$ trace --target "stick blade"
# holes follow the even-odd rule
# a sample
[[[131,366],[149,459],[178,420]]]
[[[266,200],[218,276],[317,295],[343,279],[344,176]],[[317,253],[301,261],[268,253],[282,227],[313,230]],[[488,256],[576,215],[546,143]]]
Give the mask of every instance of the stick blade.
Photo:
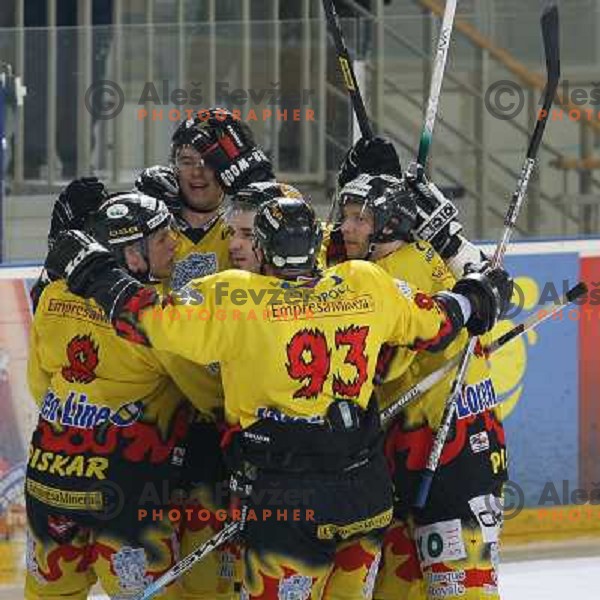
[[[560,77],[560,47],[559,24],[559,17],[558,8],[556,2],[548,2],[544,7],[541,19],[541,24],[543,40],[548,72],[549,88],[555,81],[557,85]]]

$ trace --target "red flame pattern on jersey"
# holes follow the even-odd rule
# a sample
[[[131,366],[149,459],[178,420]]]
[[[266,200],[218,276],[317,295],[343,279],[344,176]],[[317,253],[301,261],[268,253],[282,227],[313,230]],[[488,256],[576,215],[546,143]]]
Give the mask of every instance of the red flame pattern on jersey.
[[[174,447],[180,445],[186,437],[189,425],[189,410],[185,405],[181,405],[174,415],[171,427],[166,440],[156,424],[137,422],[128,427],[106,426],[101,437],[95,429],[84,430],[76,427],[65,427],[59,432],[49,423],[41,419],[38,424],[38,430],[40,434],[39,445],[44,450],[55,452],[63,452],[69,456],[88,453],[100,456],[111,456],[121,448],[120,456],[127,461],[135,463],[146,462],[153,464],[160,464],[169,460]]]

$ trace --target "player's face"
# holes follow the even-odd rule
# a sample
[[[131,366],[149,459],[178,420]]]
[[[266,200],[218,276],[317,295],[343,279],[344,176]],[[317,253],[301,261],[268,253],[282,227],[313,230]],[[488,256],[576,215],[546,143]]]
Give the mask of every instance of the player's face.
[[[170,277],[173,266],[175,253],[177,242],[173,230],[169,227],[163,227],[148,237],[148,256],[150,271],[152,275],[159,279],[165,279]]]
[[[236,268],[254,272],[260,272],[260,264],[253,247],[254,242],[253,227],[255,212],[251,211],[234,210],[226,219],[231,230],[231,236],[229,242],[229,255],[232,265]]]
[[[369,248],[369,237],[373,234],[374,228],[374,221],[372,212],[368,209],[363,209],[363,204],[353,203],[347,203],[342,210],[342,216],[341,231],[343,236],[346,253],[349,259],[362,259],[367,256]]]
[[[214,170],[204,165],[200,154],[192,147],[183,147],[177,154],[176,164],[181,193],[190,206],[199,210],[208,212],[217,209],[221,203],[223,196],[223,192],[216,178]]]

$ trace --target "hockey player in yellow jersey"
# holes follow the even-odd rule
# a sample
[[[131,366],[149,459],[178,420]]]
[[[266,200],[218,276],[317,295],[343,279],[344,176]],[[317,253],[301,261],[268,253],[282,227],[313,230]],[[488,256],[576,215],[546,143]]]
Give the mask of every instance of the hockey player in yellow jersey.
[[[39,420],[32,437],[26,483],[28,525],[26,599],[37,600],[67,597],[84,600],[97,579],[110,597],[130,597],[168,569],[178,560],[176,529],[166,516],[184,456],[186,436],[191,413],[188,397],[200,411],[214,408],[206,405],[201,367],[171,353],[127,343],[116,335],[101,307],[92,301],[84,301],[69,292],[63,280],[48,284],[41,296],[32,325],[28,373],[29,387],[39,406]],[[95,237],[111,248],[114,258],[135,280],[149,283],[171,276],[175,245],[170,214],[163,202],[137,193],[124,193],[105,201],[90,221]],[[180,599],[179,584],[168,587],[160,597]]]
[[[470,363],[453,436],[447,442],[427,507],[421,511],[412,510],[420,475],[431,447],[433,435],[439,426],[455,372],[451,372],[446,378],[405,410],[387,433],[386,448],[389,461],[395,468],[396,497],[394,522],[386,533],[383,556],[374,595],[377,600],[450,598],[476,600],[498,598],[496,563],[501,517],[490,512],[497,504],[491,497],[500,497],[502,485],[507,475],[505,470],[492,471],[492,454],[505,451],[503,427],[493,413],[495,394],[484,357],[476,356]],[[428,242],[411,240],[416,217],[416,204],[412,193],[401,180],[384,175],[374,176],[363,174],[343,187],[340,194],[341,229],[348,258],[370,260],[394,277],[409,281],[430,295],[451,288],[457,283],[443,261]],[[464,332],[442,352],[434,355],[387,347],[380,355],[377,377],[380,386],[377,393],[382,409],[425,376],[459,353],[468,342]],[[489,401],[486,411],[470,400],[469,394],[484,391]],[[430,544],[434,538],[441,540],[439,547]]]
[[[233,268],[259,273],[261,265],[254,242],[254,219],[260,206],[265,202],[279,197],[284,198],[302,198],[301,194],[297,189],[290,185],[273,181],[252,183],[238,191],[231,199],[230,204],[225,214],[225,219],[229,228],[229,257]]]
[[[176,221],[177,244],[173,274],[164,291],[181,288],[192,279],[231,268],[229,238],[230,227],[223,218],[225,195],[234,193],[251,181],[260,181],[273,178],[271,166],[263,152],[255,143],[251,131],[245,123],[235,120],[230,112],[224,109],[212,109],[202,112],[203,117],[182,121],[172,136],[170,167],[156,166],[144,170],[134,184],[139,191],[165,200]],[[190,490],[188,505],[194,507],[194,515],[204,508],[214,513],[222,507],[219,482],[210,480],[210,474],[218,473],[221,453],[217,431],[218,423],[199,415],[190,428],[187,459],[198,456],[189,469]],[[224,597],[221,575],[230,574],[233,578],[234,548],[226,548],[220,555],[221,561],[214,573],[209,572],[210,564],[202,563],[184,575],[182,597],[186,600],[211,600],[217,596]],[[186,554],[214,535],[221,526],[215,518],[205,522],[193,519],[184,519],[181,530],[181,551]],[[214,363],[205,372],[207,396],[213,393],[217,399],[223,396],[218,364]],[[205,465],[202,476],[197,466],[200,461]],[[212,459],[216,462],[214,468],[207,467]]]
[[[422,166],[417,165],[416,175],[411,172],[403,175],[398,155],[392,143],[385,138],[374,137],[369,139],[359,138],[348,151],[340,167],[338,175],[338,188],[340,189],[361,174],[376,175],[389,175],[403,180],[413,194],[416,213],[411,233],[412,240],[429,242],[446,264],[454,277],[460,278],[474,267],[480,271],[487,259],[477,247],[462,235],[463,226],[458,219],[458,211],[455,205],[443,194],[439,188],[425,178]],[[343,242],[340,238],[339,221],[331,235],[334,242],[328,250],[329,258],[338,262],[344,259]]]
[[[371,598],[381,535],[392,516],[391,484],[380,445],[381,439],[377,408],[371,400],[376,357],[383,342],[431,351],[444,349],[465,325],[476,335],[489,330],[506,308],[513,285],[502,270],[468,276],[455,285],[453,292],[441,292],[425,302],[409,284],[396,282],[379,267],[363,261],[351,261],[320,273],[315,270],[321,235],[313,210],[301,199],[274,199],[261,206],[255,220],[254,235],[261,262],[261,274],[231,270],[191,282],[185,290],[203,301],[194,307],[181,302],[176,295],[162,304],[154,289],[140,285],[115,264],[111,256],[75,231],[61,236],[45,265],[51,273],[65,276],[71,290],[85,297],[93,297],[112,318],[114,328],[130,340],[168,349],[201,364],[216,360],[221,363],[228,423],[241,429],[231,436],[230,459],[237,477],[252,485],[253,492],[246,498],[244,594],[250,598],[277,599],[293,593],[308,598]]]
[[[172,211],[177,221],[177,232],[178,242],[172,279],[172,289],[178,289],[192,279],[220,271],[229,268],[227,229],[222,217],[225,195],[235,193],[250,182],[274,180],[271,164],[260,147],[256,145],[251,130],[245,123],[235,119],[230,111],[223,109],[211,109],[203,112],[205,117],[182,121],[172,136],[171,153],[171,167],[157,166],[144,170],[136,182],[136,188],[143,192],[163,199]]]

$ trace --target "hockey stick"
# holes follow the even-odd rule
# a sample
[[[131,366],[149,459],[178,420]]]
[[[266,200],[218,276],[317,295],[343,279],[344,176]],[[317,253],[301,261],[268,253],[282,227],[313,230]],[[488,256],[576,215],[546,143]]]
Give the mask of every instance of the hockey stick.
[[[368,118],[365,106],[357,79],[354,70],[352,61],[348,51],[333,0],[323,0],[323,6],[329,30],[333,39],[340,69],[347,91],[350,96],[351,102],[363,139],[372,139],[374,134]],[[337,207],[338,196],[336,192],[333,199],[328,217],[326,222],[329,226],[333,221]]]
[[[347,90],[350,96],[351,101],[363,138],[370,139],[374,137],[360,90],[355,74],[352,61],[348,52],[335,8],[334,0],[323,0],[323,6],[329,29],[335,45],[339,65],[344,81]]]
[[[568,291],[562,299],[551,310],[541,309],[531,315],[523,322],[517,325],[493,341],[483,349],[484,356],[488,357],[510,342],[518,338],[559,312],[569,304],[583,296],[589,290],[584,282],[580,282]],[[428,375],[416,384],[380,413],[380,418],[382,425],[386,425],[393,418],[404,408],[444,379],[459,363],[461,355],[457,355],[441,367]]]
[[[234,537],[238,531],[240,526],[240,521],[234,521],[230,523],[214,536],[188,555],[160,577],[149,585],[143,592],[134,598],[134,600],[148,600],[153,597],[169,584],[191,568],[195,564],[219,546]]]
[[[230,539],[237,533],[240,523],[236,521],[231,523],[220,532],[178,563],[149,586],[134,600],[148,600],[163,588],[192,567],[197,562],[221,545]],[[487,357],[557,313],[570,303],[584,295],[588,290],[584,283],[580,282],[566,293],[559,303],[549,311],[541,310],[531,315],[522,323],[516,326],[495,340],[483,350]],[[427,376],[404,394],[391,405],[380,413],[380,418],[383,425],[396,416],[401,409],[426,392],[444,378],[458,363],[459,358],[456,357],[442,367]]]
[[[417,158],[417,163],[412,165],[413,169],[420,167],[425,167],[431,144],[437,114],[448,51],[452,34],[457,3],[457,0],[447,0],[444,13],[437,46],[436,58],[435,58],[426,113],[421,133]]]
[[[559,29],[558,10],[556,4],[553,2],[545,7],[541,19],[541,24],[547,67],[547,82],[544,100],[542,117],[537,120],[530,142],[525,161],[504,221],[505,228],[491,262],[492,269],[501,264],[519,214],[536,160],[539,147],[546,125],[549,112],[560,79],[559,40]],[[437,432],[425,468],[415,504],[419,509],[424,507],[452,422],[456,405],[454,400],[460,392],[477,338],[471,337],[461,359],[446,405],[440,427]]]

